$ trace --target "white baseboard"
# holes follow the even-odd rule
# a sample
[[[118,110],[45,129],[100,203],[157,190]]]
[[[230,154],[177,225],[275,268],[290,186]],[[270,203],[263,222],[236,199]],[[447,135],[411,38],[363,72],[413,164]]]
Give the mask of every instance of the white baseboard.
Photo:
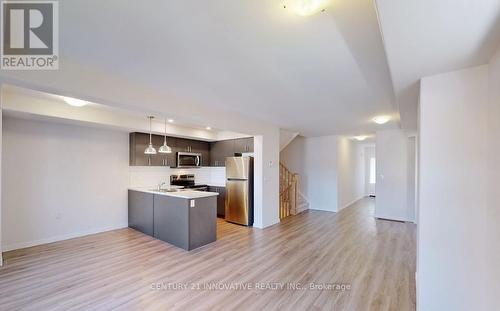
[[[100,228],[92,229],[89,230],[72,233],[57,236],[31,241],[15,243],[4,245],[2,251],[4,252],[9,251],[41,245],[56,242],[89,235],[110,231],[124,228],[128,227],[128,224],[120,224],[116,225]],[[0,258],[1,260],[1,253]]]
[[[367,196],[363,195],[362,196],[346,204],[339,209],[339,211],[350,206],[351,205],[352,205],[358,201],[366,197]]]
[[[384,215],[375,214],[374,217],[381,220],[395,221],[402,222],[412,222],[402,217],[395,217],[387,215],[388,216]]]
[[[308,202],[305,206],[307,207],[303,208],[298,208],[297,210],[297,214],[307,210],[310,209],[310,206]]]
[[[309,210],[320,211],[328,212],[337,213],[338,211],[326,208],[316,207],[312,207],[312,205],[310,205],[309,208]]]

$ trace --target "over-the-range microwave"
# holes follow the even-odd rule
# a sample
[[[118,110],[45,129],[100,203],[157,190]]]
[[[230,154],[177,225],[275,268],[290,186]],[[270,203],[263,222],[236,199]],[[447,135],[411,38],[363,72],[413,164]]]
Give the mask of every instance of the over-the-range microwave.
[[[201,167],[202,163],[202,157],[201,153],[179,152],[177,152],[177,167],[180,168],[194,168]]]

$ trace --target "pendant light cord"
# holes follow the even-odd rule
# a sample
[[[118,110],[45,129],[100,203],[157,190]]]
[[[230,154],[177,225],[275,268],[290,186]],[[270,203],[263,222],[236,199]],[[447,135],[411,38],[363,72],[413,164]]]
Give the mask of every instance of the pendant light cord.
[[[164,123],[164,134],[165,132],[164,141],[164,145],[166,145],[167,135],[167,131],[166,133],[167,129],[167,121],[165,118]]]
[[[152,145],[152,122],[153,116],[149,116],[150,126],[150,145]]]

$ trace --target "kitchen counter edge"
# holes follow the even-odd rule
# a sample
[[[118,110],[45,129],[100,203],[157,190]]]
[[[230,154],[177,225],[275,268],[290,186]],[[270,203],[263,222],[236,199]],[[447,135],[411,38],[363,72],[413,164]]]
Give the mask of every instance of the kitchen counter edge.
[[[195,199],[216,196],[220,195],[219,194],[214,192],[198,191],[191,190],[191,191],[168,192],[157,191],[150,189],[146,188],[128,187],[129,190],[141,192],[167,196],[188,199]]]

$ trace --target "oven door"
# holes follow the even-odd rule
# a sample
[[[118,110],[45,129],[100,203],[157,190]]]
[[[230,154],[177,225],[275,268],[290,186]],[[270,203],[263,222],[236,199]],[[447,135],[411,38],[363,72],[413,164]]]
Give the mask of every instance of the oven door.
[[[201,165],[201,154],[197,153],[178,152],[177,155],[177,167],[182,168],[187,168],[200,167]]]

